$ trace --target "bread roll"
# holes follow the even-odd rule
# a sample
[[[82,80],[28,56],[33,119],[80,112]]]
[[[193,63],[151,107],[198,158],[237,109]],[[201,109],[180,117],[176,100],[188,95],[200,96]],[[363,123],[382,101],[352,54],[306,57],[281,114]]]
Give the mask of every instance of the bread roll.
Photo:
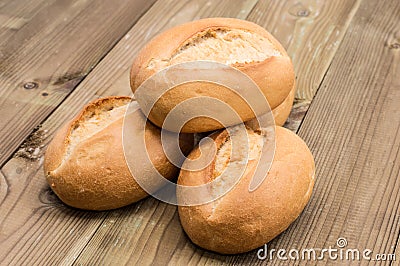
[[[124,116],[131,99],[130,97],[107,97],[90,102],[75,118],[60,129],[49,145],[45,154],[44,169],[48,183],[57,196],[66,204],[80,209],[95,210],[105,210],[117,208],[133,203],[147,196],[146,192],[137,184],[130,172],[125,160],[122,142]],[[147,122],[145,132],[146,148],[154,166],[165,178],[171,179],[177,176],[179,170],[169,162],[163,152],[160,136],[160,130],[151,124]],[[191,137],[187,135],[181,139],[182,150],[187,153],[191,148]],[[128,116],[126,123],[134,123],[145,118],[140,114],[133,116]],[[136,138],[125,133],[124,137]],[[124,149],[136,148],[128,146]],[[136,156],[146,156],[141,153]]]
[[[140,51],[132,66],[130,79],[132,91],[135,92],[144,81],[159,71],[167,67],[181,63],[199,60],[214,61],[232,66],[240,70],[251,78],[259,87],[267,99],[271,108],[275,108],[285,100],[294,84],[294,71],[292,63],[285,50],[277,40],[263,28],[251,22],[232,18],[209,18],[187,23],[168,30],[155,37]],[[190,98],[207,96],[218,99],[230,105],[240,116],[243,121],[248,121],[256,116],[242,98],[226,87],[212,83],[201,81],[193,81],[177,86],[163,95],[155,104],[149,115],[149,119],[155,124],[161,127],[166,116],[177,104]],[[211,131],[223,127],[220,123],[208,117],[198,117],[191,120],[182,128],[182,132],[202,132]],[[210,108],[210,106],[200,104],[192,108]],[[139,105],[143,100],[141,95],[136,95]]]
[[[275,124],[278,126],[283,126],[285,123],[290,114],[292,108],[296,90],[294,86],[287,97],[286,98],[282,103],[272,110],[272,114],[273,114],[275,120]]]
[[[276,127],[276,150],[272,165],[263,183],[254,192],[249,192],[249,183],[253,176],[261,149],[264,137],[260,132],[247,129],[250,143],[249,161],[244,174],[234,188],[222,197],[210,203],[196,206],[179,206],[179,214],[182,225],[189,238],[196,244],[203,248],[223,254],[235,254],[250,251],[270,241],[286,229],[300,214],[309,200],[313,189],[315,168],[312,154],[306,145],[297,135],[282,127]],[[218,150],[212,164],[202,170],[195,172],[182,170],[178,179],[178,184],[188,186],[196,186],[210,182],[216,178],[226,169],[230,154],[231,145],[225,130],[212,135]],[[193,159],[201,155],[198,147],[192,151],[188,158]],[[179,203],[185,202],[185,194],[178,191],[177,195]],[[212,193],[220,188],[218,184],[206,193]]]

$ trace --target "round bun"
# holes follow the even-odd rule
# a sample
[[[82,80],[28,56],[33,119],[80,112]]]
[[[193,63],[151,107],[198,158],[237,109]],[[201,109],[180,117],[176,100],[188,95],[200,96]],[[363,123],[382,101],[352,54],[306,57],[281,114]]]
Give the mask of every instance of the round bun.
[[[275,124],[278,126],[283,126],[285,123],[290,114],[292,108],[296,90],[295,86],[294,86],[287,97],[286,98],[282,103],[272,110],[272,114],[273,114],[275,120]]]
[[[124,116],[131,99],[130,97],[107,97],[91,102],[71,121],[59,130],[48,147],[45,155],[44,166],[45,175],[50,186],[57,196],[66,204],[80,209],[95,210],[105,210],[117,208],[133,203],[147,196],[146,192],[137,184],[130,172],[125,160],[122,139]],[[164,154],[161,143],[160,130],[151,124],[147,122],[145,132],[146,148],[154,166],[165,178],[170,179],[175,178],[178,173],[178,169],[170,163]],[[183,135],[181,143],[183,152],[189,152],[193,141],[189,135]],[[139,122],[138,119],[144,119],[143,115],[132,117],[128,117],[127,121],[132,123]]]
[[[300,214],[310,199],[314,183],[314,173],[315,169],[313,157],[307,146],[297,135],[282,127],[276,127],[276,150],[272,165],[264,181],[255,191],[249,192],[249,184],[255,172],[257,161],[261,147],[255,144],[265,137],[258,131],[248,129],[250,149],[249,162],[243,175],[235,187],[222,197],[209,203],[195,206],[179,206],[179,214],[182,225],[189,238],[200,247],[223,254],[235,254],[250,251],[270,241],[286,229]],[[182,170],[178,179],[178,185],[195,186],[207,183],[218,177],[221,172],[221,165],[229,159],[229,143],[226,130],[212,135],[218,150],[212,164],[201,170],[193,172]],[[200,151],[197,146],[187,158],[194,159],[199,156]],[[185,202],[184,194],[177,193],[179,203]],[[213,193],[213,188],[206,193]]]
[[[132,66],[130,78],[131,88],[134,93],[146,79],[163,69],[176,64],[201,60],[212,61],[229,65],[243,72],[257,84],[273,109],[284,101],[293,87],[295,77],[292,63],[284,48],[274,37],[263,28],[251,22],[232,18],[208,18],[180,25],[164,32],[152,39],[139,53]],[[209,97],[218,99],[230,105],[237,113],[243,121],[248,121],[256,116],[242,98],[226,87],[214,83],[202,81],[194,81],[178,85],[167,92],[156,102],[149,115],[149,119],[158,126],[162,126],[166,116],[175,106],[188,99],[196,97]],[[182,132],[206,132],[224,127],[219,122],[207,117],[196,117],[183,126]],[[143,96],[135,95],[140,105],[144,104]],[[210,106],[200,104],[192,108],[210,108]]]

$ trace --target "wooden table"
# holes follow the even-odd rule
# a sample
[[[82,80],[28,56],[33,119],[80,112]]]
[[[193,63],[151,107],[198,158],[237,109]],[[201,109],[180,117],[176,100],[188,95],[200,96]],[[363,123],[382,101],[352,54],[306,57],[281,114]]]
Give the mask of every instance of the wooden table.
[[[316,166],[316,183],[312,198],[302,215],[283,233],[269,244],[269,248],[279,249],[324,248],[335,245],[339,237],[346,238],[349,248],[371,249],[374,253],[395,253],[400,261],[400,18],[400,1],[348,0],[315,1],[229,0],[131,0],[123,1],[1,0],[0,5],[0,227],[0,264],[25,265],[43,264],[52,265],[153,264],[157,265],[218,264],[300,264],[308,261],[258,260],[256,251],[236,256],[223,256],[198,248],[191,243],[180,226],[176,207],[148,198],[125,208],[106,212],[91,212],[72,209],[61,203],[46,183],[42,167],[44,151],[55,131],[90,100],[107,95],[125,95],[130,93],[128,78],[130,64],[143,45],[157,33],[178,24],[199,18],[220,16],[241,18],[260,24],[276,36],[287,49],[295,65],[298,89],[295,105],[286,126],[300,135],[307,143],[315,156]],[[349,263],[324,259],[321,263]],[[369,263],[364,260],[352,263]]]

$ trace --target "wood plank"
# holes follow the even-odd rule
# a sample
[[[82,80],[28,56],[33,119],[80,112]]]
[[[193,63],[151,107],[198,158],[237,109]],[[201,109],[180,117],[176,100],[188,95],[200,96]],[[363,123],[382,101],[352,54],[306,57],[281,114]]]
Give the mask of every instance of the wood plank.
[[[347,1],[318,1],[308,0],[300,2],[296,0],[290,0],[288,1],[260,1],[249,16],[248,19],[256,23],[261,25],[271,32],[283,45],[287,50],[293,61],[297,78],[297,89],[294,107],[290,116],[285,126],[293,131],[297,131],[304,116],[341,42],[351,20],[359,6],[361,0]]]
[[[187,239],[180,228],[176,214],[173,216],[165,209],[170,208],[174,209],[173,206],[165,206],[165,204],[157,203],[152,199],[148,199],[139,204],[130,206],[122,218],[109,217],[104,221],[105,229],[101,228],[92,239],[88,247],[89,253],[86,249],[79,262],[87,262],[90,258],[85,259],[82,257],[98,254],[99,250],[103,250],[110,236],[116,241],[118,240],[117,247],[121,242],[129,244],[123,244],[118,248],[113,248],[105,255],[110,259],[116,252],[124,254],[132,254],[130,261],[136,261],[138,254],[143,252],[146,254],[147,249],[155,245],[158,251],[151,250],[151,254],[160,257],[160,255],[167,257],[172,254],[172,263],[178,261],[182,263],[186,263],[188,257],[191,257],[189,262],[194,263],[198,262],[205,263],[219,262],[223,261],[232,263],[249,262],[255,257],[251,255],[244,258],[240,256],[238,258],[232,257],[218,256],[212,253],[206,252],[200,249],[196,249]],[[136,235],[134,239],[129,238],[134,234],[126,236],[135,223],[139,222],[142,216],[134,214],[134,207],[139,208],[135,211],[140,211],[145,208],[143,213],[147,218],[150,213],[168,213],[167,218],[156,216],[151,216],[144,221],[144,226],[142,221],[139,233],[140,237]],[[78,110],[66,112],[62,104],[62,109],[49,119],[45,127],[49,126],[51,132],[56,126],[50,126],[55,125],[59,126],[65,120],[65,115],[69,115]],[[117,86],[107,85],[107,89],[98,91],[98,95],[105,95],[113,92],[116,94],[129,92],[129,87],[121,81]],[[73,103],[73,99],[78,100],[79,96],[92,97],[91,92],[86,95],[78,91],[68,99]],[[91,90],[89,84],[100,84],[94,78],[84,86],[84,82],[80,85],[84,88]],[[109,216],[125,211],[125,209],[108,213]],[[115,79],[123,81],[122,74]],[[131,251],[133,246],[139,246],[135,251]],[[146,207],[141,206],[144,202],[150,205]],[[157,232],[156,224],[162,227]],[[64,120],[59,121],[55,121],[57,117]],[[139,243],[146,244],[143,248]],[[125,223],[119,220],[125,218]],[[124,70],[118,73],[125,73],[127,72]],[[107,64],[104,64],[104,69],[106,69]],[[100,70],[98,73],[104,73]],[[156,231],[156,235],[152,234]],[[124,225],[126,227],[120,228]]]
[[[42,0],[23,1],[5,0],[0,2],[0,43],[6,42],[10,37],[15,34],[15,31],[21,29],[25,24],[29,22],[36,13],[46,8],[46,6],[52,4],[55,0],[46,1]]]
[[[140,206],[132,205],[128,211],[124,210],[124,216],[119,218],[119,211],[111,212],[112,218],[108,217],[102,223],[108,226],[100,226],[96,234],[79,257],[75,264],[96,264],[100,262],[106,264],[122,264],[126,263],[139,265],[158,264],[163,264],[170,259],[182,243],[190,244],[181,229],[175,206],[171,206],[151,199],[147,199],[151,204],[144,209]],[[233,8],[230,1],[211,2],[205,1],[188,1],[172,10],[178,14],[178,18],[173,20],[167,20],[155,23],[161,27],[155,29],[151,28],[144,39],[135,40],[130,37],[140,29],[151,23],[141,19],[126,36],[109,54],[105,59],[81,85],[87,89],[77,90],[70,96],[75,96],[75,93],[81,93],[80,99],[87,96],[89,88],[98,88],[97,84],[104,84],[101,88],[94,93],[98,96],[121,94],[129,94],[129,70],[135,54],[140,50],[140,46],[133,48],[130,43],[145,44],[155,33],[190,20],[212,16],[223,16],[245,18],[256,2],[245,1]],[[110,74],[110,67],[114,64],[118,64],[118,67],[113,68]],[[128,52],[126,47],[135,49]],[[104,250],[99,255],[99,249]],[[160,239],[166,240],[160,243]],[[136,213],[139,208],[140,214]],[[164,214],[159,216],[154,214]],[[176,241],[170,243],[172,239]]]
[[[101,252],[107,261],[113,259],[110,254],[123,256],[119,258],[121,261],[130,259],[120,254],[126,254],[126,250],[130,251],[131,260],[135,260],[145,249],[137,243],[146,243],[146,250],[150,247],[157,249],[152,254],[156,254],[160,261],[165,257],[172,256],[172,261],[186,262],[185,257],[179,255],[192,255],[191,262],[207,262],[207,257],[213,257],[208,262],[216,260],[226,260],[227,257],[219,256],[195,248],[186,237],[180,227],[176,212],[171,220],[170,215],[166,218],[162,217],[155,222],[151,217],[141,225],[139,229],[142,233],[140,237],[132,238],[135,234],[127,234],[128,229],[138,220],[137,216],[133,215],[129,221],[129,215],[135,207],[142,209],[141,203],[127,208],[134,208],[125,212],[125,222],[121,222],[113,217],[109,217],[103,222],[107,227],[101,227],[77,262],[83,263],[92,260],[103,250],[108,252]],[[195,15],[205,11],[193,9],[194,4],[193,2],[183,5],[175,5],[179,14],[175,20],[164,19],[164,23],[157,21],[153,25],[160,25],[159,28],[152,29],[138,23],[137,28],[133,28],[120,43],[104,60],[87,79],[82,82],[78,88],[45,123],[44,127],[50,134],[81,107],[88,100],[94,97],[92,88],[99,88],[96,95],[123,94],[129,93],[128,78],[128,72],[132,58],[140,48],[138,44],[142,44],[158,31],[164,28],[173,26],[169,21],[176,24],[197,17]],[[142,210],[147,214],[163,212],[166,208],[175,210],[175,207],[159,203]],[[72,250],[80,250],[73,247],[80,246],[82,238],[91,237],[94,231],[89,231],[85,233],[80,233],[83,237],[78,240],[72,240]],[[108,247],[104,243],[111,234],[115,241],[120,241],[124,244]],[[156,223],[169,231],[164,230],[158,231],[158,237],[148,237],[155,229]],[[140,36],[131,34],[145,27]],[[71,252],[68,258],[72,260],[77,253]],[[103,216],[93,219],[98,225]],[[136,51],[131,51],[132,44],[137,44]],[[119,212],[120,211],[107,213],[108,217]],[[30,248],[30,253],[36,253],[35,249]],[[148,256],[149,261],[155,260],[152,256]],[[119,226],[115,226],[110,221],[114,221]],[[140,246],[133,251],[132,246]],[[160,256],[160,254],[170,254],[167,256]],[[156,16],[157,12],[153,14],[148,16]],[[46,238],[41,242],[46,244]],[[173,233],[173,238],[170,233],[171,229]],[[231,9],[225,8],[226,12]],[[220,12],[225,9],[218,9]],[[147,201],[154,201],[149,198]],[[244,12],[239,12],[240,16]],[[65,248],[62,244],[61,249]]]
[[[4,174],[0,180],[0,261],[2,265],[46,264],[51,265],[70,264],[69,259],[82,250],[90,237],[98,226],[97,219],[105,216],[105,213],[87,212],[79,211],[68,207],[61,203],[48,186],[43,175],[43,170],[37,167],[38,162],[34,162],[21,158],[14,158],[2,170]]]
[[[180,225],[176,207],[158,201],[152,198],[148,198],[140,203],[132,205],[127,208],[115,211],[109,214],[76,262],[77,265],[94,265],[103,264],[108,265],[112,264],[119,265],[165,265],[179,248],[182,244],[187,242]]]
[[[308,143],[316,159],[316,184],[311,202],[298,220],[278,238],[270,244],[270,248],[281,248],[285,249],[313,247],[320,248],[334,246],[339,237],[347,238],[348,248],[371,249],[374,255],[378,253],[393,253],[400,230],[400,117],[398,100],[400,96],[400,67],[398,43],[400,28],[400,3],[396,1],[381,2],[378,9],[372,1],[364,1],[357,12],[324,80],[299,130],[299,135]],[[242,257],[248,263],[258,263],[255,252]],[[275,260],[270,265],[283,263]]]
[[[241,263],[246,261],[246,256],[234,257],[227,257],[214,254],[195,247],[187,238],[180,227],[176,212],[174,217],[168,216],[160,219],[149,216],[144,220],[140,219],[140,229],[133,235],[127,235],[126,231],[134,225],[138,220],[126,217],[123,222],[118,222],[118,226],[109,226],[105,228],[100,227],[98,231],[77,261],[82,264],[93,263],[100,259],[104,261],[119,259],[123,262],[129,261],[131,263],[138,262],[140,254],[146,255],[142,262],[146,264],[150,262],[162,264],[169,261],[173,264],[199,263],[204,264],[223,261],[233,263]],[[122,64],[121,69],[109,76],[102,76],[105,78],[100,81],[87,81],[95,87],[100,83],[104,85],[96,94],[99,96],[103,96],[111,94],[124,94],[129,93],[128,79],[130,65]],[[350,1],[345,5],[339,4],[341,14],[337,16],[339,21],[335,21],[341,31],[337,36],[337,39],[328,38],[324,44],[331,47],[331,42],[340,42],[345,31],[346,31],[348,22],[345,23],[342,21],[347,13],[346,20],[351,21],[354,11],[358,6],[358,1]],[[148,213],[161,213],[168,209],[175,209],[177,208],[160,203],[147,210]],[[332,21],[328,14],[332,12],[332,8],[335,4],[326,8],[327,3],[325,2],[318,12],[323,17],[328,17],[331,24]],[[258,12],[261,14],[268,14],[272,17],[281,17],[277,14],[286,14],[287,9],[278,9],[270,12]],[[123,241],[125,244],[114,246],[107,244],[109,235],[115,241]],[[121,54],[126,55],[126,52],[118,51],[117,47],[109,54],[110,58],[121,58],[115,54]],[[317,22],[313,25],[316,29],[325,26],[325,20],[316,20]],[[315,69],[315,75],[323,76],[326,69]],[[331,49],[329,53],[323,55],[332,58],[336,50]],[[103,255],[99,258],[94,259],[98,254],[99,249],[104,250]],[[92,74],[100,76],[101,65]],[[123,39],[118,46],[129,45]],[[307,38],[303,38],[304,45],[307,45]],[[290,35],[294,32],[286,31],[286,34]],[[113,65],[112,60],[105,65]],[[108,224],[109,217],[103,222]],[[271,4],[264,7],[268,10]],[[310,30],[315,34],[319,32]],[[326,14],[322,10],[328,10]],[[153,199],[149,199],[146,201],[153,201]],[[168,229],[159,229],[159,227]]]
[[[36,1],[32,4],[27,4],[33,8],[24,18],[19,9],[13,11],[5,7],[1,14],[4,22],[3,26],[13,29],[4,32],[0,44],[0,112],[2,116],[0,123],[0,167],[7,160],[34,128],[48,116],[128,30],[135,22],[151,5],[156,0],[142,0],[124,1],[117,5],[109,1],[88,1],[84,0],[72,1]],[[27,1],[14,1],[12,7],[27,10],[23,4]]]
[[[233,8],[228,8],[231,3],[227,0],[220,2],[212,2],[201,0],[192,1],[162,0],[155,4],[95,69],[42,125],[23,144],[12,159],[7,162],[2,169],[4,177],[0,179],[0,184],[7,183],[10,189],[0,190],[0,199],[5,198],[0,207],[0,261],[22,264],[29,262],[45,262],[49,264],[70,264],[76,259],[98,228],[113,227],[113,222],[120,213],[122,217],[134,219],[137,224],[139,218],[134,213],[138,211],[148,217],[152,206],[158,206],[158,202],[144,201],[126,208],[111,212],[84,212],[75,210],[63,205],[51,191],[45,181],[42,168],[43,152],[54,132],[77,112],[90,100],[97,97],[96,93],[101,89],[110,85],[115,78],[114,74],[117,78],[128,70],[135,54],[151,37],[161,30],[199,17],[227,15],[231,16],[246,17],[256,1],[245,1]],[[119,94],[128,93],[130,82],[126,81]],[[132,246],[122,243],[122,247],[129,250]],[[175,211],[174,206],[169,206],[168,212]],[[166,13],[166,6],[172,7]],[[105,216],[109,217],[107,221],[103,221]],[[152,220],[149,225],[155,226]],[[175,225],[179,224],[175,218]],[[108,232],[104,236],[107,240]]]

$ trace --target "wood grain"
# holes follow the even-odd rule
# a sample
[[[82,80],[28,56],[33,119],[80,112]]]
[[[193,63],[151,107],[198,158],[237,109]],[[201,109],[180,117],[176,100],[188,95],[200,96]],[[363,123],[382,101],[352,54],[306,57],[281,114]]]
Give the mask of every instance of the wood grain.
[[[172,209],[175,213],[172,219],[170,215],[159,219],[147,214],[146,219],[142,221],[141,227],[142,233],[129,235],[125,232],[141,219],[132,213],[135,206],[140,209],[141,205],[131,205],[132,210],[127,211],[123,223],[113,216],[116,212],[110,212],[104,221],[105,227],[100,226],[95,235],[79,258],[77,263],[85,264],[94,262],[99,260],[99,250],[102,250],[100,258],[111,263],[117,259],[121,261],[137,262],[141,254],[145,254],[149,247],[155,246],[156,250],[151,251],[153,256],[146,256],[144,263],[152,262],[159,263],[169,261],[165,258],[171,258],[171,262],[186,263],[191,256],[190,262],[198,262],[205,263],[221,261],[229,261],[229,257],[217,256],[212,253],[206,252],[193,246],[183,233],[178,221],[174,206],[167,206],[161,202],[141,211],[145,213],[163,213],[165,208]],[[204,7],[205,2],[197,4],[192,1],[181,5],[175,4],[175,12],[179,14],[176,19],[161,18],[156,15],[166,4],[160,5],[160,10],[152,9],[145,17],[152,17],[155,22],[151,23],[143,19],[131,30],[88,77],[80,85],[45,123],[44,127],[51,135],[55,128],[59,127],[64,121],[81,108],[84,103],[93,98],[95,92],[98,96],[113,94],[125,94],[129,92],[128,79],[128,72],[133,56],[149,38],[158,31],[197,17],[205,10],[198,7]],[[227,16],[236,16],[230,13],[232,9],[226,6],[230,4],[225,1],[225,7],[217,3],[215,9],[216,15],[223,16],[222,10],[228,12]],[[156,237],[151,237],[157,225],[162,228]],[[115,246],[108,244],[110,235],[118,242]],[[95,218],[97,225],[103,216]],[[91,237],[94,232],[90,231],[87,235]],[[244,15],[238,9],[239,15]],[[170,255],[160,256],[160,253]],[[100,88],[94,92],[93,88]],[[132,246],[139,246],[133,250]],[[149,199],[144,202],[155,200]],[[119,226],[114,226],[115,222]],[[136,45],[133,49],[132,44]]]
[[[44,1],[42,0],[22,1],[5,0],[0,2],[0,43],[6,42],[11,36],[15,34],[16,30],[21,29],[24,25],[30,21],[35,14],[41,10],[46,8],[46,6],[54,2],[56,0]]]
[[[300,2],[296,0],[291,0],[287,1],[259,1],[247,19],[263,26],[269,31],[283,44],[292,60],[295,68],[297,89],[295,103],[291,114],[285,126],[293,131],[297,131],[312,100],[341,42],[351,20],[359,6],[361,0],[343,1],[320,1],[308,0]]]
[[[2,115],[0,122],[0,167],[7,160],[34,128],[48,116],[76,86],[151,5],[155,0],[141,0],[123,1],[117,5],[109,1],[88,1],[84,0],[72,1],[36,1],[29,2],[26,6],[26,1],[13,1],[0,9],[0,14],[4,24],[1,32],[0,51],[0,111]]]
[[[399,89],[398,45],[399,39],[398,19],[399,7],[395,1],[388,1],[378,10],[375,6],[364,1],[339,50],[298,133],[309,143],[316,158],[317,166],[317,182],[313,199],[303,214],[288,230],[271,243],[271,248],[322,247],[334,245],[338,236],[346,237],[350,247],[371,248],[376,253],[390,252],[399,236],[399,143],[398,136],[399,114],[397,101]],[[29,161],[21,151],[17,157],[12,159],[4,166],[0,175],[0,217],[6,216],[0,223],[0,250],[0,259],[7,257],[6,261],[21,264],[29,262],[41,262],[70,264],[78,258],[75,264],[111,264],[124,263],[181,265],[186,264],[251,264],[266,263],[257,260],[255,252],[237,256],[221,256],[195,247],[181,229],[175,207],[160,203],[150,198],[125,208],[105,213],[82,212],[71,209],[61,204],[46,186],[40,167],[41,161]],[[159,30],[199,16],[220,15],[245,16],[252,6],[248,0],[245,7],[232,7],[231,2],[224,1],[207,5],[207,1],[159,1],[134,27],[44,123],[39,135],[45,134],[38,146],[45,145],[54,131],[89,100],[100,95],[129,93],[127,72],[131,59],[144,42]],[[273,6],[279,2],[261,2],[258,6],[258,16],[268,14]],[[357,6],[343,11],[338,18],[350,20]],[[280,13],[272,13],[266,17],[284,16],[288,10],[283,8]],[[322,68],[313,75],[324,77],[326,69]],[[324,27],[323,17],[314,27]],[[339,42],[347,26],[343,26],[338,38]],[[20,225],[13,225],[17,213]],[[1,241],[4,231],[8,241]],[[288,43],[296,41],[287,36]],[[336,48],[327,54],[332,57]],[[166,13],[165,6],[173,7]],[[273,260],[271,264],[284,264]],[[294,34],[288,30],[287,35]],[[342,6],[343,1],[336,5]]]
[[[185,236],[181,228],[175,206],[169,205],[158,201],[152,198],[148,198],[140,203],[128,207],[122,210],[118,210],[111,213],[104,221],[81,255],[76,262],[77,265],[97,265],[101,263],[107,265],[115,264],[122,265],[159,265],[170,260],[176,251],[179,250],[181,244],[187,241]],[[153,230],[147,230],[150,226]],[[147,242],[142,240],[147,238]],[[103,252],[99,253],[100,248]]]
[[[198,264],[196,263],[205,264],[226,262],[227,263],[241,263],[246,262],[246,256],[233,257],[231,256],[221,256],[203,250],[194,246],[188,239],[180,227],[176,212],[175,210],[175,218],[171,218],[171,216],[161,219],[149,217],[143,221],[140,238],[136,234],[133,243],[131,238],[124,232],[134,224],[136,220],[127,220],[116,228],[108,227],[104,228],[100,227],[98,231],[86,248],[77,261],[78,264],[89,264],[99,262],[98,251],[100,249],[107,251],[100,256],[103,262],[111,262],[117,259],[124,263],[126,262],[133,263],[138,262],[139,257],[143,259],[142,263],[147,264],[165,264],[170,261],[171,265]],[[129,87],[127,86],[129,66],[126,70],[120,71],[120,75],[113,73],[109,81],[105,79],[101,84],[107,84],[104,88],[96,93],[100,96],[111,94],[129,93]],[[353,6],[358,7],[356,1],[349,1],[347,5],[340,6],[342,14],[337,18],[343,19],[347,13],[347,20],[350,21],[354,14],[353,9],[348,9],[349,6]],[[117,247],[107,244],[107,232],[113,235],[113,239],[121,238],[131,246],[140,246],[137,248],[130,248],[123,244]],[[171,205],[167,207],[162,202],[161,204],[152,207],[148,212],[163,212],[165,208],[177,209]],[[259,12],[262,14],[270,14],[270,16],[280,18],[277,12],[285,14],[289,11],[285,8],[274,10],[276,12]],[[348,23],[339,28],[344,31],[337,35],[338,39],[330,40],[340,42],[347,28]],[[151,237],[154,231],[159,227],[168,228],[156,237]],[[326,69],[321,68],[315,70],[315,75],[323,76]],[[314,27],[318,28],[324,25],[324,19],[315,23]],[[118,54],[122,52],[117,50],[118,45],[110,54],[110,57],[114,52]],[[335,49],[326,54],[332,59]],[[157,251],[153,250],[146,252],[151,247],[156,247]],[[289,35],[294,34],[290,31],[284,31]],[[325,41],[326,46],[330,45],[329,41]],[[100,66],[92,73],[95,75]],[[263,6],[266,10],[270,10],[267,6]],[[344,23],[343,21],[338,21],[337,24]],[[121,47],[125,41],[121,40]],[[106,224],[109,219],[109,217],[105,219]],[[304,39],[305,44],[307,39]]]
[[[299,135],[308,143],[315,157],[317,170],[316,183],[312,200],[298,220],[278,238],[270,244],[270,248],[319,247],[335,246],[336,240],[340,237],[347,238],[348,248],[369,249],[373,250],[373,254],[382,253],[393,253],[400,230],[400,170],[400,117],[398,100],[400,96],[400,83],[399,50],[394,43],[398,43],[400,5],[399,1],[386,1],[377,9],[372,1],[365,1],[361,5],[337,53],[299,130]],[[246,256],[238,257],[249,263],[257,263],[256,253]],[[270,265],[283,263],[275,260]]]
[[[98,226],[98,219],[105,216],[105,213],[85,212],[72,209],[61,203],[48,186],[42,173],[42,169],[37,166],[42,162],[34,162],[21,158],[14,158],[2,169],[5,178],[0,183],[1,187],[0,194],[0,242],[0,265],[48,264],[47,265],[71,264],[74,254],[78,254],[84,248],[87,241]],[[3,182],[7,182],[6,190],[3,190]]]
[[[0,190],[0,198],[5,198],[0,207],[0,260],[9,263],[25,264],[29,262],[56,264],[70,264],[75,261],[94,234],[99,230],[99,237],[93,240],[93,245],[99,244],[104,250],[103,254],[107,255],[104,262],[115,263],[112,254],[122,261],[126,260],[124,256],[132,251],[132,243],[137,243],[137,239],[130,239],[126,244],[122,241],[115,246],[111,245],[110,248],[121,246],[124,251],[119,254],[107,253],[103,241],[108,239],[110,232],[106,230],[102,236],[100,229],[104,230],[109,228],[120,230],[110,221],[116,221],[115,216],[122,212],[122,216],[137,223],[139,218],[135,215],[136,209],[148,218],[152,216],[150,210],[154,204],[157,213],[164,208],[174,216],[174,226],[179,226],[174,207],[166,205],[156,208],[163,203],[145,201],[113,212],[83,212],[72,209],[60,203],[46,184],[42,169],[43,151],[50,140],[54,132],[90,100],[97,97],[97,93],[105,88],[109,88],[107,95],[117,88],[119,94],[127,94],[129,90],[129,80],[119,83],[122,87],[110,86],[128,71],[135,54],[149,39],[161,30],[197,18],[211,16],[231,16],[246,17],[257,1],[244,1],[232,8],[229,0],[214,2],[199,0],[193,1],[163,0],[157,2],[88,76],[68,97],[44,123],[41,127],[36,129],[15,154],[16,155],[3,166],[4,177],[0,179],[0,184],[13,182],[13,188],[8,184],[8,189]],[[96,260],[96,256],[90,257],[86,256],[81,257],[80,263],[85,260]],[[165,227],[158,234],[165,234]],[[164,12],[166,6],[170,7],[168,12]],[[151,226],[155,225],[154,221],[150,221]],[[144,221],[143,228],[148,228]],[[89,248],[88,255],[93,250]],[[160,217],[161,224],[164,216]],[[156,237],[151,239],[156,242]],[[94,251],[99,255],[99,250]],[[127,221],[125,225],[130,226]]]

